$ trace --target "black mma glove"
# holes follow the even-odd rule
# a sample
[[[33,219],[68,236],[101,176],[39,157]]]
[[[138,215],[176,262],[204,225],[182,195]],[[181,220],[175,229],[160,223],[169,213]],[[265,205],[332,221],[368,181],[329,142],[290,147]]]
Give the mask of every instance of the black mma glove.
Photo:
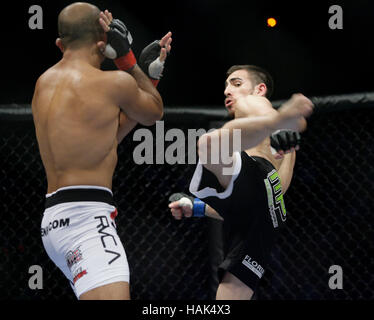
[[[184,193],[173,193],[169,198],[169,202],[179,201],[179,205],[182,206],[186,206],[190,207],[193,211],[193,217],[204,217],[205,215],[205,208],[206,204],[199,199],[188,195]]]
[[[301,137],[299,133],[295,131],[289,130],[277,130],[272,134],[270,138],[271,142],[271,147],[275,149],[277,152],[281,150],[284,151],[290,150],[291,148],[295,148],[300,145],[301,141]]]
[[[161,46],[159,45],[160,41],[156,40],[144,48],[141,53],[139,59],[139,65],[145,74],[146,73],[156,87],[162,75],[164,68],[165,61],[160,61],[159,56],[160,56]]]
[[[127,71],[134,67],[136,64],[136,59],[131,49],[131,45],[133,41],[131,34],[122,21],[118,19],[113,19],[109,26],[110,29],[107,33],[107,44],[104,53],[105,56],[111,59],[115,59],[114,61],[117,66],[120,70]]]

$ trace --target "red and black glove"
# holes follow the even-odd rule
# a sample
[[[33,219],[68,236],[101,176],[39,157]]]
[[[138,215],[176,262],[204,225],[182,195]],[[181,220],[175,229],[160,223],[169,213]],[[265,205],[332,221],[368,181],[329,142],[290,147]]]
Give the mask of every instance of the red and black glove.
[[[118,69],[125,71],[129,71],[135,66],[137,62],[132,50],[131,49],[131,45],[133,41],[131,34],[123,22],[118,19],[113,19],[109,25],[110,30],[107,33],[107,44],[105,49],[104,54],[107,58],[113,59]]]

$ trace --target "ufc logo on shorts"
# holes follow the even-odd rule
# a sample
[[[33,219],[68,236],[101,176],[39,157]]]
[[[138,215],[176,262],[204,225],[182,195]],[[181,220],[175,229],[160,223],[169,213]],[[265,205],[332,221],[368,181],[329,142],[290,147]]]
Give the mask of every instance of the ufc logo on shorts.
[[[108,262],[109,265],[120,257],[122,255],[118,252],[106,249],[107,246],[105,241],[109,241],[110,237],[112,240],[112,245],[114,242],[115,247],[117,244],[115,237],[113,235],[106,232],[104,230],[109,227],[109,222],[106,216],[98,216],[93,218],[98,219],[99,219],[101,224],[97,225],[97,227],[99,229],[98,233],[102,234],[101,239],[102,244],[105,252],[115,256],[115,257]]]

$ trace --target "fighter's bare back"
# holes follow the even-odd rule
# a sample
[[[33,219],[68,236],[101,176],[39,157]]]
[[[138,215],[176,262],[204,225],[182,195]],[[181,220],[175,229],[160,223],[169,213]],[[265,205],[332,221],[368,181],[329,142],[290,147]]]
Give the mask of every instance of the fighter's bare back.
[[[80,61],[61,61],[49,69],[38,79],[35,89],[32,105],[34,119],[41,157],[46,170],[48,185],[48,194],[64,186],[79,185],[95,185],[111,188],[112,182],[112,177],[117,161],[117,142],[116,133],[118,129],[120,109],[115,100],[107,83],[110,83],[111,72],[100,70]]]

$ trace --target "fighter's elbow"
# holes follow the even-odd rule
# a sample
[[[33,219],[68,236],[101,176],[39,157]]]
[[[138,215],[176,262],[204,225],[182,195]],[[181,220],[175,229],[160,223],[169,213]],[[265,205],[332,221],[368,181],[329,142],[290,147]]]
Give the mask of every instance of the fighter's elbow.
[[[158,121],[161,120],[163,116],[163,110],[155,110],[151,112],[150,112],[142,119],[141,124],[147,126],[151,126],[155,124],[157,120]]]
[[[158,121],[162,119],[164,114],[163,109],[164,108],[161,108],[155,112],[154,117],[155,120],[153,121]]]

